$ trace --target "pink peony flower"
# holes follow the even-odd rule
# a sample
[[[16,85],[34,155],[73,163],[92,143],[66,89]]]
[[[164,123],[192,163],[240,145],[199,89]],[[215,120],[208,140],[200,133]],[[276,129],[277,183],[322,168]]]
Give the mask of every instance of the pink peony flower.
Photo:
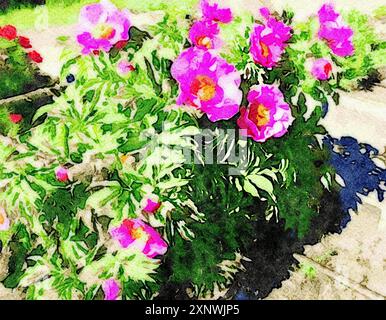
[[[147,199],[146,201],[146,205],[143,209],[144,212],[151,214],[155,213],[159,208],[160,208],[161,204],[160,202],[156,202],[150,199]]]
[[[78,43],[83,46],[82,54],[89,54],[98,50],[109,51],[114,45],[120,41],[124,41],[129,39],[129,34],[130,22],[128,17],[128,13],[126,10],[120,11],[112,4],[107,0],[103,0],[99,3],[88,5],[82,8],[79,21],[79,33],[77,37]]]
[[[234,66],[229,64],[223,59],[219,57],[211,50],[206,51],[196,48],[189,48],[180,54],[180,55],[173,64],[171,70],[173,77],[178,81],[180,89],[180,94],[177,100],[178,105],[186,104],[197,108],[207,114],[210,121],[226,120],[231,118],[238,112],[240,104],[242,100],[242,93],[239,87],[241,82],[241,78],[239,73]]]
[[[330,61],[324,58],[321,58],[314,61],[312,67],[311,72],[314,77],[319,80],[327,80],[331,77],[332,71],[332,65]]]
[[[162,255],[166,253],[168,245],[161,237],[157,231],[139,219],[127,219],[122,222],[120,227],[112,229],[110,233],[113,238],[118,241],[123,248],[126,248],[130,246],[134,246],[141,251],[150,258],[153,258],[159,255]]]
[[[103,283],[102,288],[104,292],[105,296],[105,300],[117,300],[118,297],[120,292],[120,287],[118,283],[113,279],[112,278],[107,280]]]
[[[123,75],[125,75],[129,73],[130,72],[135,70],[134,66],[132,64],[125,60],[123,60],[118,63],[118,72]]]
[[[330,4],[324,4],[318,12],[320,27],[318,34],[319,38],[325,40],[332,51],[336,55],[344,57],[352,55],[354,52],[354,46],[352,41],[353,35],[353,30],[349,27],[344,24],[342,18],[339,14],[335,12],[333,6]]]
[[[214,23],[207,21],[198,21],[193,24],[190,30],[189,35],[189,39],[191,40],[192,44],[202,49],[213,49],[217,48],[221,46],[221,42],[218,37],[217,37],[220,31],[218,25]]]
[[[63,167],[59,167],[55,172],[57,180],[61,182],[67,182],[69,179],[68,175],[68,171],[67,169]]]
[[[0,207],[0,231],[5,231],[9,230],[10,225],[10,221],[7,217],[7,216],[6,212],[4,208]]]
[[[202,0],[201,3],[201,8],[204,20],[206,20],[212,22],[229,23],[233,20],[232,13],[230,9],[231,8],[226,8],[222,9],[218,8],[218,4],[216,3],[212,5],[209,4],[208,0]]]
[[[286,133],[288,128],[292,123],[293,119],[289,105],[284,100],[283,94],[281,92],[275,85],[259,85],[251,88],[247,98],[249,102],[248,108],[242,108],[240,111],[241,115],[237,122],[239,127],[246,130],[246,136],[253,138],[256,142],[263,142],[272,137],[281,137]]]
[[[259,10],[261,14],[265,19],[267,24],[261,25],[255,25],[254,29],[251,35],[250,40],[251,45],[250,52],[255,63],[259,64],[265,67],[271,68],[277,65],[287,45],[286,43],[291,37],[291,28],[280,21],[271,16],[269,11],[266,7]]]

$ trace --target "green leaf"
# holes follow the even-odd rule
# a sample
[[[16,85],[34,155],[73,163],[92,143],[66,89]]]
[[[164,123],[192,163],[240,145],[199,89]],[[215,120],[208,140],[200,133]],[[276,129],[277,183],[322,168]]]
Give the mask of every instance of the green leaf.
[[[148,140],[141,140],[140,136],[133,136],[125,140],[125,143],[120,146],[119,145],[118,151],[125,154],[138,150],[142,149],[148,142]]]
[[[244,190],[249,193],[253,196],[255,197],[259,197],[259,194],[256,188],[250,181],[246,180],[244,182]]]
[[[134,121],[138,121],[143,120],[146,115],[151,113],[152,109],[156,106],[157,102],[157,100],[155,99],[139,99],[136,104],[137,108],[137,110],[134,117]]]
[[[340,96],[339,93],[335,92],[332,96],[332,98],[335,104],[338,105],[339,105],[340,100]]]
[[[266,191],[270,196],[273,196],[273,192],[274,188],[272,182],[267,178],[261,175],[250,175],[246,178],[249,180],[257,187],[262,190]]]
[[[307,111],[306,98],[304,94],[304,93],[301,92],[298,97],[297,106],[299,111],[299,115],[303,116]]]

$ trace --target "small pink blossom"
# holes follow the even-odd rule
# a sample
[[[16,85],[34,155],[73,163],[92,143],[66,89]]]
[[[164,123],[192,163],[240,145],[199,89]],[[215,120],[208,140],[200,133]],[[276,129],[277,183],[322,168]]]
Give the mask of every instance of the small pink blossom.
[[[5,231],[9,230],[10,225],[10,221],[7,216],[6,212],[4,208],[0,207],[0,231]]]
[[[117,300],[118,297],[120,292],[120,287],[118,283],[113,279],[112,278],[107,280],[103,283],[102,288],[104,292],[105,296],[105,300]]]
[[[139,219],[125,219],[119,227],[112,229],[110,233],[113,238],[118,241],[123,248],[127,248],[132,246],[143,252],[147,256],[150,258],[153,258],[159,255],[162,255],[166,253],[168,247],[167,243],[163,240],[158,232],[154,229]]]
[[[192,44],[202,49],[213,49],[217,48],[221,46],[221,42],[218,37],[220,31],[218,25],[215,23],[203,20],[205,21],[198,21],[193,24],[189,32],[189,38]]]
[[[57,180],[61,182],[67,182],[69,179],[68,175],[68,171],[67,169],[63,167],[59,167],[55,172]]]
[[[201,8],[203,16],[203,19],[212,22],[218,22],[226,24],[231,22],[233,18],[232,13],[230,8],[225,8],[221,9],[219,8],[217,3],[210,5],[208,0],[202,0],[201,3]]]
[[[282,22],[277,20],[272,16],[267,8],[261,8],[260,11],[261,15],[265,18],[266,22],[264,25],[259,24],[255,26],[251,35],[250,40],[251,45],[250,52],[254,61],[256,63],[269,68],[275,67],[280,60],[284,51],[287,46],[287,42],[291,37],[291,28]]]
[[[292,124],[293,120],[290,107],[284,100],[283,94],[281,92],[275,85],[259,85],[251,88],[247,98],[249,102],[248,108],[242,108],[240,111],[241,115],[237,122],[239,127],[246,130],[245,135],[252,138],[258,142],[264,142],[272,137],[282,137],[287,131],[288,127]]]
[[[123,75],[127,75],[130,72],[134,71],[135,69],[133,65],[129,62],[125,60],[121,60],[118,64],[118,72]]]
[[[129,15],[126,10],[120,11],[111,3],[107,0],[103,0],[99,3],[91,4],[82,8],[79,20],[79,33],[77,37],[78,43],[83,46],[82,54],[89,54],[98,50],[109,51],[114,45],[120,41],[125,41],[129,39],[129,35],[130,21],[128,17]]]
[[[232,118],[238,112],[242,99],[242,92],[239,88],[241,82],[241,78],[240,74],[233,65],[228,64],[225,60],[217,56],[215,52],[211,50],[202,50],[198,48],[189,48],[180,54],[180,55],[173,64],[171,70],[172,76],[179,82],[180,94],[177,100],[178,105],[186,104],[194,107],[207,114],[209,120],[213,122]]]
[[[330,61],[324,58],[321,58],[314,61],[312,67],[311,72],[314,77],[319,80],[327,80],[331,77],[332,71],[332,65]]]
[[[143,211],[149,214],[153,214],[160,208],[161,204],[160,202],[156,202],[150,199],[147,199],[146,201],[146,205],[143,209]]]
[[[344,24],[343,20],[339,13],[335,12],[333,5],[329,4],[324,4],[318,12],[320,27],[318,34],[319,38],[325,40],[328,45],[332,51],[335,55],[343,57],[352,55],[354,53],[353,36],[353,31],[351,28]]]

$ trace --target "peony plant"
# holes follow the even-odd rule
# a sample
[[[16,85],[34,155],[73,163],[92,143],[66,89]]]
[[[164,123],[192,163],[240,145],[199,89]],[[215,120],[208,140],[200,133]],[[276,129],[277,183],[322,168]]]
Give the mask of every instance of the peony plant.
[[[235,16],[231,10],[205,0],[200,2],[198,20],[193,20],[184,12],[166,16],[159,22],[142,30],[132,24],[132,14],[104,0],[99,3],[87,5],[80,12],[78,33],[62,54],[61,83],[67,87],[53,103],[40,108],[34,115],[31,129],[19,135],[0,136],[0,237],[8,268],[0,280],[6,288],[19,290],[26,299],[150,299],[163,296],[172,297],[183,291],[191,298],[209,297],[219,291],[226,292],[240,273],[248,272],[248,258],[259,237],[256,230],[268,223],[280,223],[296,237],[304,237],[315,225],[314,219],[323,213],[321,204],[339,194],[343,188],[335,181],[336,171],[331,160],[331,145],[321,140],[329,134],[319,122],[332,102],[339,102],[339,90],[349,87],[346,75],[357,53],[354,31],[330,5],[325,5],[307,24],[293,25],[290,13],[277,14],[264,7],[260,11],[261,19],[256,21],[249,16]],[[250,292],[258,291],[258,284],[250,284]]]

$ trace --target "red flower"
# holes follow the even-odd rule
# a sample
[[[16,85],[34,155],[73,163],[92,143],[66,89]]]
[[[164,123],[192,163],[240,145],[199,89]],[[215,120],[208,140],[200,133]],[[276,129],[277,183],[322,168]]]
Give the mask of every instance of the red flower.
[[[20,36],[19,35],[18,40],[20,45],[24,48],[29,49],[27,48],[32,48],[31,44],[30,43],[30,39],[26,37]]]
[[[128,41],[123,40],[121,41],[120,41],[115,44],[115,48],[119,50],[123,49],[126,45],[127,45]]]
[[[17,124],[15,123],[20,123],[18,122],[22,121],[23,118],[21,114],[10,114],[9,117],[11,122]]]
[[[39,53],[34,50],[28,53],[28,57],[32,60],[37,63],[41,63],[43,60],[43,59]]]
[[[7,25],[2,28],[0,28],[0,37],[10,40],[10,41],[15,39],[17,36],[17,31],[15,27],[11,25]]]

